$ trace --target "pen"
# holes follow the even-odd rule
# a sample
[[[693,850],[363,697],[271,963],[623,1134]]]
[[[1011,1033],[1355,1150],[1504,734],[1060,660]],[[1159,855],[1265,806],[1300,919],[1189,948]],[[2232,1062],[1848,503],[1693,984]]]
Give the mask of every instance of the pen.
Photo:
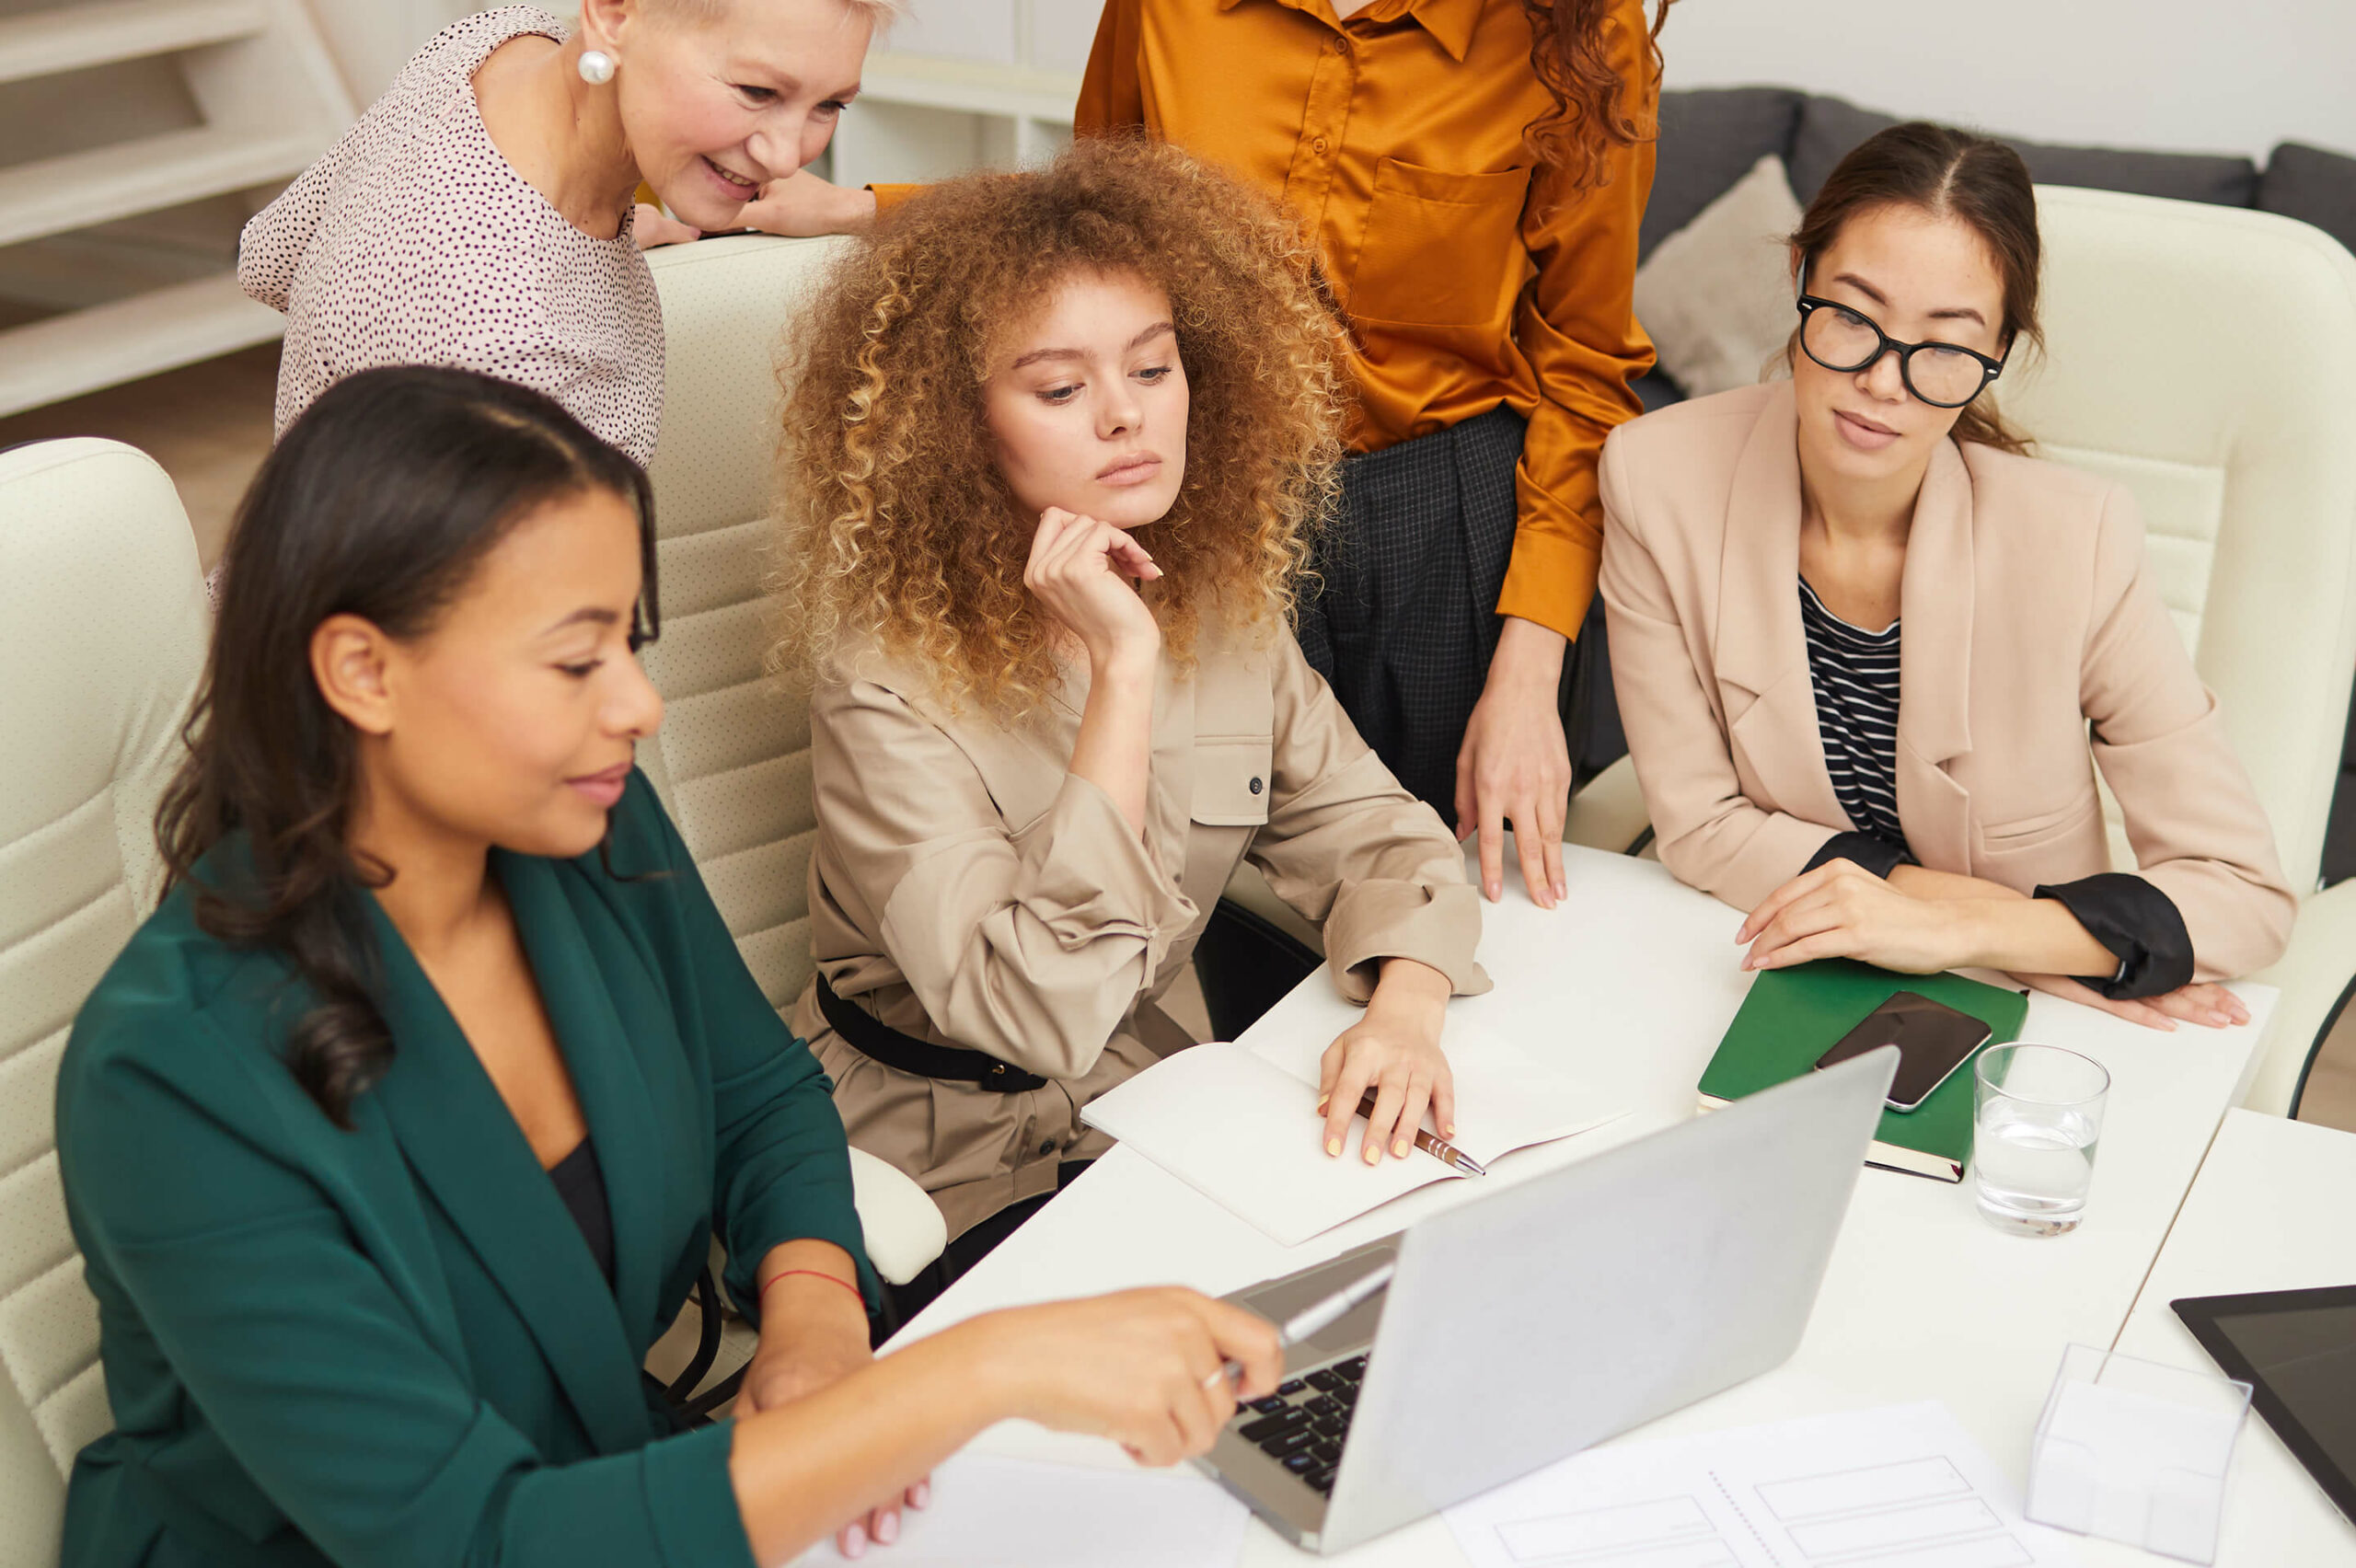
[[[1485,1176],[1485,1168],[1446,1141],[1418,1127],[1414,1134],[1414,1146],[1455,1170],[1472,1176]],[[1376,1090],[1369,1089],[1363,1095],[1357,1113],[1370,1119],[1377,1101]]]
[[[1385,1262],[1331,1295],[1300,1310],[1278,1326],[1279,1349],[1288,1349],[1332,1325],[1361,1303],[1386,1288],[1395,1271],[1395,1262]],[[1230,1359],[1205,1382],[1207,1388],[1222,1379],[1240,1379],[1243,1370],[1240,1364]]]

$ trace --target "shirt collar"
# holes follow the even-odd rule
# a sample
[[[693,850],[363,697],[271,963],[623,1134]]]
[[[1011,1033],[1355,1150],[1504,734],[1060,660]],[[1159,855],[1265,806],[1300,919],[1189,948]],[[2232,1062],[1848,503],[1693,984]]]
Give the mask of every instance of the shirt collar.
[[[1482,0],[1375,0],[1357,15],[1372,20],[1388,21],[1405,14],[1424,28],[1455,62],[1462,63],[1482,8]],[[1329,9],[1317,0],[1250,0],[1257,4],[1276,4],[1314,16]],[[1218,0],[1220,11],[1230,11],[1248,0]]]

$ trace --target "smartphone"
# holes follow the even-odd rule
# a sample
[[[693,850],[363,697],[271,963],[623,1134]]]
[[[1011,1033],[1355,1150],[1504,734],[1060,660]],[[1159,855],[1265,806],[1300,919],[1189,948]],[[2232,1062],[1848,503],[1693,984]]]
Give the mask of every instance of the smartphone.
[[[1885,1044],[1897,1044],[1902,1055],[1885,1103],[1892,1110],[1911,1113],[1990,1038],[1992,1031],[1985,1021],[1911,991],[1900,990],[1816,1061],[1816,1068],[1827,1068]]]

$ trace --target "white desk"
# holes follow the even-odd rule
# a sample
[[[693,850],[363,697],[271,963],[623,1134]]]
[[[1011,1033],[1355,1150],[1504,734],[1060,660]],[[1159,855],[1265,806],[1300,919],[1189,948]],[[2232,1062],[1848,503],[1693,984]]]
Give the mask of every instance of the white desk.
[[[2116,1344],[2124,1354],[2213,1373],[2217,1367],[2169,1307],[2178,1297],[2356,1284],[2356,1135],[2238,1109],[2228,1114]],[[2321,1565],[2356,1563],[2356,1528],[2337,1509],[2255,1412],[2239,1437],[2231,1473],[2219,1560],[2223,1563]],[[2090,1563],[2149,1562],[2139,1553],[2119,1551],[2116,1556],[2087,1553]]]
[[[1807,1336],[1791,1362],[1762,1378],[1640,1429],[1636,1436],[1709,1429],[1900,1401],[1942,1398],[2018,1483],[2043,1396],[2067,1342],[2108,1344],[2124,1322],[2211,1136],[2255,1060],[2272,992],[2242,986],[2257,1020],[2242,1030],[2153,1032],[2044,996],[2032,997],[2024,1038],[2081,1049],[2110,1068],[2113,1085],[2085,1226],[2070,1237],[2034,1240],[2000,1234],[1979,1220],[1965,1185],[1869,1170],[1861,1182]],[[1498,984],[1490,995],[1450,1004],[1527,1043],[1549,1044],[1633,1112],[1607,1128],[1499,1160],[1486,1182],[1444,1182],[1293,1249],[1284,1249],[1131,1151],[1115,1148],[909,1326],[913,1337],[991,1308],[1154,1283],[1183,1283],[1216,1295],[1319,1261],[1496,1184],[1565,1164],[1693,1114],[1695,1082],[1750,985],[1732,939],[1740,917],[1711,898],[1680,886],[1657,863],[1566,847],[1570,896],[1555,912],[1540,911],[1517,891],[1485,912],[1481,957]],[[1246,1044],[1296,1031],[1330,1040],[1355,1016],[1321,971],[1247,1032]],[[1346,1554],[1353,1566],[1461,1562],[1445,1526],[1431,1519]],[[1110,1445],[1008,1424],[984,1435],[988,1448],[1086,1462],[1123,1462]],[[1243,1561],[1254,1564],[1309,1560],[1255,1524]]]

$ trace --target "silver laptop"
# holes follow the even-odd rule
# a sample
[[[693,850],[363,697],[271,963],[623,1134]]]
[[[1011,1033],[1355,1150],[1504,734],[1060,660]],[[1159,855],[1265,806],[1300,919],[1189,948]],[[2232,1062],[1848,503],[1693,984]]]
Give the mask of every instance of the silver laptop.
[[[1275,1396],[1246,1405],[1198,1463],[1292,1541],[1321,1553],[1343,1551],[1767,1370],[1790,1355],[1801,1337],[1899,1059],[1887,1047],[1420,1221],[1394,1237],[1227,1297],[1279,1322],[1391,1257],[1397,1272],[1388,1290],[1289,1352],[1286,1382]]]

